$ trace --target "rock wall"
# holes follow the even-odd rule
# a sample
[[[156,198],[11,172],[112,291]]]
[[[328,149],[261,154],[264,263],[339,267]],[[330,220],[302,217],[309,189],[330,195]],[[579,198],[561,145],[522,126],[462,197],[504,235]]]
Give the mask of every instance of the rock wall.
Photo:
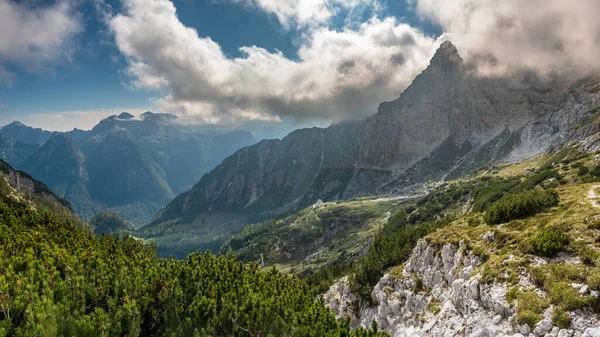
[[[478,271],[483,262],[469,250],[462,240],[458,246],[447,244],[440,248],[429,244],[424,240],[420,240],[403,269],[401,277],[397,273],[384,275],[374,288],[371,295],[372,304],[361,300],[351,293],[347,277],[335,283],[324,296],[326,303],[338,317],[350,317],[354,327],[362,326],[369,327],[374,319],[380,327],[395,337],[438,336],[462,336],[483,337],[487,336],[542,337],[593,337],[600,336],[600,327],[597,317],[589,312],[577,311],[571,314],[572,320],[571,329],[560,329],[552,325],[550,309],[544,312],[544,319],[534,327],[515,325],[515,310],[506,300],[507,285],[502,283],[484,284],[479,282],[481,275]],[[519,283],[525,290],[535,287],[526,273],[519,276]]]

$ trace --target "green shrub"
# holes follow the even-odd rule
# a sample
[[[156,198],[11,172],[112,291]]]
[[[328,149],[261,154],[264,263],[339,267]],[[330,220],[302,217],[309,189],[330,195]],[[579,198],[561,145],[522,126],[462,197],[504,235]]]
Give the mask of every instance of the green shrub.
[[[524,292],[517,292],[516,296],[517,304],[517,313],[516,317],[518,325],[527,324],[531,327],[534,327],[536,323],[542,319],[541,314],[549,305],[548,301],[544,298],[540,297],[537,293],[530,291]]]
[[[525,310],[517,312],[516,319],[517,323],[520,325],[526,324],[530,327],[535,327],[536,324],[542,319],[541,315],[535,313],[528,310]]]
[[[520,184],[520,179],[516,178],[510,178],[508,179],[494,179],[480,183],[474,189],[472,193],[472,197],[474,201],[472,208],[474,212],[482,212],[494,202],[502,197],[503,195],[516,186]]]
[[[419,276],[415,276],[414,280],[415,282],[412,292],[416,293],[420,292],[424,290],[424,285],[422,280]]]
[[[562,329],[568,329],[570,326],[571,322],[571,318],[568,313],[563,310],[559,307],[558,307],[553,310],[552,317],[552,321],[553,325],[558,327]]]
[[[539,296],[536,292],[530,291],[523,291],[517,293],[516,297],[519,307],[533,312],[538,314],[543,312],[549,305],[548,301],[544,298]]]
[[[582,165],[578,167],[578,174],[579,176],[583,176],[587,175],[590,171],[586,166]]]
[[[499,273],[498,269],[490,267],[487,263],[483,269],[481,277],[479,281],[482,284],[490,284],[494,283],[499,274]]]
[[[428,311],[432,312],[435,315],[439,314],[441,310],[441,304],[438,298],[434,296],[433,295],[428,305]]]
[[[531,241],[531,245],[535,254],[540,256],[549,257],[554,257],[557,253],[561,251],[567,246],[569,241],[567,236],[562,230],[558,229],[545,229],[538,233]]]
[[[582,298],[577,290],[572,287],[566,282],[553,282],[548,288],[551,302],[556,305],[560,305],[562,307],[566,310],[574,310],[582,308],[586,305],[586,301]]]
[[[600,177],[600,165],[597,165],[599,166],[595,166],[590,172],[590,175],[596,177]]]
[[[594,269],[590,274],[587,279],[587,283],[589,287],[593,290],[600,291],[600,270],[598,269]]]
[[[547,274],[544,268],[542,267],[535,267],[530,270],[530,274],[533,281],[538,287],[543,287],[543,284],[544,286],[547,275]]]
[[[513,286],[513,287],[509,289],[506,293],[505,297],[509,305],[512,305],[516,299],[519,292],[520,287],[518,286]]]
[[[467,221],[468,225],[471,227],[476,227],[480,225],[481,223],[480,219],[478,218],[469,218]]]
[[[594,266],[600,266],[600,253],[598,253],[595,249],[588,246],[585,246],[580,250],[579,255],[582,263],[587,265]]]
[[[508,194],[503,197],[491,205],[486,211],[483,219],[490,225],[503,223],[515,219],[520,219],[528,217],[544,211],[546,209],[557,205],[559,201],[557,192],[553,190],[532,189],[513,194]]]

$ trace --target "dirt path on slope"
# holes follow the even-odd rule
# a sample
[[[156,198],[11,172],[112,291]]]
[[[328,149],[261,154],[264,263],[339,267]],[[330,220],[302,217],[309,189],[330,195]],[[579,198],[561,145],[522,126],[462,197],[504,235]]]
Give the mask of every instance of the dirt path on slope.
[[[600,208],[600,204],[598,202],[598,198],[600,198],[596,193],[596,189],[600,188],[600,185],[594,185],[588,190],[587,197],[590,201],[591,205],[596,208]]]

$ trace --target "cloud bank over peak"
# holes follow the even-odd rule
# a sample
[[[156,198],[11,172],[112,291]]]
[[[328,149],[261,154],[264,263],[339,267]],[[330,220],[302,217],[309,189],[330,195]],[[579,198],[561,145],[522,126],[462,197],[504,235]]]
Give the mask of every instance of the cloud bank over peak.
[[[252,120],[275,121],[289,117],[299,120],[314,118],[340,120],[359,118],[372,114],[381,101],[395,98],[427,64],[437,44],[435,39],[406,24],[400,23],[393,18],[381,19],[373,18],[354,29],[331,30],[325,27],[315,27],[307,31],[299,48],[297,60],[288,58],[280,52],[271,52],[257,46],[246,46],[239,48],[244,56],[239,58],[227,58],[216,41],[200,36],[196,30],[186,26],[178,19],[174,3],[164,0],[125,0],[125,11],[111,18],[109,24],[115,36],[117,46],[129,64],[126,70],[136,88],[161,90],[167,93],[156,101],[161,110],[193,116],[204,123],[223,124],[234,124]]]
[[[73,50],[73,43],[72,38],[84,30],[79,17],[75,10],[75,1],[60,0],[52,5],[39,7],[34,5],[28,7],[28,2],[16,2],[9,0],[0,0],[0,85],[11,85],[15,76],[8,68],[15,66],[30,72],[44,70],[66,60],[70,60]]]
[[[226,55],[217,42],[180,22],[175,5],[169,0],[123,0],[124,11],[108,17],[109,26],[121,53],[127,62],[126,72],[133,87],[158,91],[161,96],[155,100],[158,110],[179,114],[202,123],[240,125],[252,121],[278,122],[282,120],[325,120],[338,121],[363,118],[374,113],[379,102],[395,99],[426,66],[441,41],[450,40],[456,45],[467,66],[482,75],[503,76],[526,72],[534,72],[541,76],[566,75],[574,78],[600,71],[600,26],[596,22],[600,12],[600,2],[593,0],[569,2],[558,0],[407,0],[414,12],[425,20],[439,25],[444,33],[438,38],[430,36],[418,29],[391,17],[379,0],[226,0],[273,14],[285,29],[297,28],[301,32],[296,55],[292,57],[256,46],[240,46],[241,57],[234,58]],[[342,28],[334,29],[331,21],[346,17]],[[365,9],[377,14],[364,22]],[[354,10],[362,14],[353,16]]]
[[[489,75],[506,75],[532,70],[542,76],[556,74],[577,77],[600,71],[600,26],[597,21],[600,16],[600,2],[596,0],[579,0],[575,1],[553,0],[414,0],[418,12],[426,19],[432,20],[438,23],[461,52],[461,56],[482,74]]]

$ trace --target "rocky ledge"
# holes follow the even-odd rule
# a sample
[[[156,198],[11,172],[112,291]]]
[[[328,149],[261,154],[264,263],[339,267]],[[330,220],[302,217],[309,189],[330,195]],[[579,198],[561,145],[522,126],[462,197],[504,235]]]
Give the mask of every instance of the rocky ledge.
[[[505,283],[483,284],[480,280],[483,261],[467,249],[463,240],[459,245],[448,244],[438,247],[431,245],[425,240],[420,240],[414,249],[413,253],[400,273],[396,271],[384,275],[372,291],[371,302],[361,300],[351,293],[347,277],[337,281],[324,296],[326,303],[338,317],[350,317],[354,327],[362,326],[368,327],[374,319],[380,327],[395,337],[422,336],[454,336],[491,337],[497,336],[532,337],[600,337],[600,324],[597,316],[588,311],[578,310],[570,313],[572,321],[570,329],[561,329],[553,325],[551,317],[552,308],[547,309],[543,315],[543,319],[534,326],[516,324],[516,309],[508,303],[506,296],[509,286]],[[528,273],[519,274],[518,286],[524,289],[529,289],[544,295],[542,290],[535,287]]]

